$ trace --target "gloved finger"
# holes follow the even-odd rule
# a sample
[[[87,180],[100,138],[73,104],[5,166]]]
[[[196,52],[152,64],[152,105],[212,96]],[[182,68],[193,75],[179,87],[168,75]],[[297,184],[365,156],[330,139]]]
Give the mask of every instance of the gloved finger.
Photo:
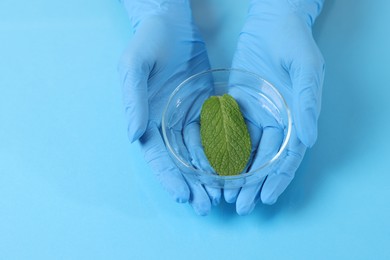
[[[141,57],[136,53],[140,49],[135,46],[139,41],[133,40],[122,56],[121,60],[118,66],[118,70],[122,81],[122,93],[128,126],[127,130],[130,141],[133,142],[138,139],[146,131],[149,116],[148,99],[148,93],[147,84],[150,71],[150,61],[145,57]]]
[[[236,205],[236,210],[237,214],[242,215],[247,215],[251,213],[255,207],[256,204],[260,196],[260,190],[263,184],[265,178],[264,176],[263,180],[255,184],[247,185],[249,186],[244,186],[241,190],[237,198]]]
[[[204,152],[200,137],[200,126],[198,122],[192,122],[184,128],[183,132],[185,143],[191,158],[191,163],[197,168],[205,171],[211,173],[215,173],[214,169],[210,165],[206,156]],[[221,189],[205,186],[207,192],[213,205],[218,205],[220,201],[221,195]]]
[[[251,153],[249,161],[247,166],[245,170],[245,172],[248,172],[250,170],[250,166],[252,165],[254,158],[257,152],[261,136],[262,136],[262,128],[257,126],[250,121],[248,120],[245,121],[247,126],[251,141]]]
[[[268,176],[262,188],[261,193],[261,199],[264,204],[274,204],[277,200],[280,195],[287,187],[295,176],[295,173],[303,159],[306,149],[305,145],[300,142],[293,130],[291,137],[290,142],[287,148],[285,157],[281,160],[283,160],[276,172]]]
[[[203,216],[207,215],[210,211],[211,207],[211,202],[209,197],[206,191],[200,182],[196,182],[191,179],[186,178],[191,193],[189,201],[190,204],[198,215]]]
[[[204,152],[203,147],[201,141],[200,130],[200,126],[198,122],[193,122],[185,126],[183,130],[184,140],[189,153],[191,158],[191,163],[197,168],[210,173],[215,173],[214,169],[211,166]]]
[[[170,157],[167,151],[158,128],[157,123],[151,121],[149,124],[147,129],[140,139],[141,148],[144,154],[145,159],[147,163],[148,163],[162,185],[174,199],[178,202],[184,203],[188,201],[190,197],[190,191],[188,186],[183,176]]]
[[[276,126],[266,126],[263,130],[262,136],[259,145],[258,149],[254,157],[250,170],[252,171],[257,169],[273,158],[277,153],[283,141],[284,135],[284,130]]]
[[[212,203],[212,205],[216,206],[217,205],[220,203],[221,196],[222,194],[222,190],[219,188],[212,187],[205,185],[204,186],[204,187],[207,192]]]
[[[277,153],[283,141],[284,134],[282,129],[272,126],[268,126],[263,129],[263,133],[260,141],[259,146],[253,160],[250,170],[256,170],[274,157]],[[244,186],[241,190],[237,198],[236,205],[236,210],[239,215],[246,215],[252,212],[260,196],[260,190],[265,178],[264,176],[258,183]]]
[[[246,181],[248,181],[244,178],[240,178],[236,179],[230,179],[226,180],[226,182],[225,186],[223,190],[225,201],[228,203],[232,203],[236,202],[237,197],[241,189],[245,184]]]
[[[317,124],[321,103],[321,95],[324,76],[325,67],[323,59],[319,51],[314,50],[312,56],[307,58],[294,60],[291,65],[290,72],[291,81],[293,86],[293,115],[298,137],[306,147],[311,147],[315,142],[317,138]]]
[[[224,197],[226,202],[228,203],[232,203],[236,202],[237,197],[241,189],[242,188],[231,188],[227,189],[223,189]]]

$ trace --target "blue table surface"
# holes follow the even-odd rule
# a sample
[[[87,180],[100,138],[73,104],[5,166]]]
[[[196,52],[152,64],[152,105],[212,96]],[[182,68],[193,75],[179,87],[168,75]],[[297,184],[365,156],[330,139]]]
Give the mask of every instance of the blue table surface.
[[[161,187],[144,161],[137,144],[130,144],[127,139],[119,79],[116,69],[118,59],[131,37],[131,28],[124,8],[115,0],[54,1],[50,0],[20,1],[0,0],[0,259],[390,259],[390,160],[388,148],[390,144],[390,69],[390,1],[328,0],[314,28],[314,35],[326,59],[327,67],[317,145],[309,150],[294,180],[274,206],[258,205],[251,215],[243,217],[236,215],[234,205],[224,203],[214,208],[208,217],[198,217],[189,205],[176,204]],[[216,0],[197,2],[211,7],[204,24],[214,23],[213,34],[205,35],[213,67],[229,67],[238,34],[243,23],[248,1]]]

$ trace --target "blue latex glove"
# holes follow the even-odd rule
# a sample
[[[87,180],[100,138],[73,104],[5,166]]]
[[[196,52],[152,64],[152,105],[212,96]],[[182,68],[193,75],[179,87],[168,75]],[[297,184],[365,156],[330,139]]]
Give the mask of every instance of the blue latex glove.
[[[190,202],[196,212],[200,215],[205,215],[210,211],[211,203],[217,204],[221,196],[221,190],[205,187],[191,180],[185,179],[170,157],[163,141],[161,133],[161,119],[163,110],[171,93],[183,80],[196,73],[206,70],[210,67],[204,42],[194,24],[188,0],[123,0],[134,29],[134,35],[119,64],[119,70],[123,84],[123,94],[128,122],[128,136],[132,142],[139,139],[144,156],[146,160],[161,183],[177,202]]]
[[[292,112],[293,128],[291,137],[286,154],[276,171],[268,175],[263,182],[256,185],[245,186],[240,190],[224,190],[225,201],[232,202],[236,201],[236,210],[238,214],[243,215],[251,213],[259,197],[264,204],[273,204],[293,179],[294,175],[302,160],[307,147],[311,147],[315,143],[317,136],[317,122],[320,110],[322,86],[324,75],[324,63],[323,58],[312,36],[312,26],[323,5],[324,0],[252,0],[250,6],[246,21],[239,38],[238,45],[233,61],[233,67],[255,72],[273,84],[283,95]],[[249,125],[250,136],[261,136],[254,161],[253,165],[261,165],[263,161],[268,159],[269,155],[276,152],[283,138],[281,129],[271,126],[265,127]],[[253,111],[256,111],[256,107],[252,107]]]

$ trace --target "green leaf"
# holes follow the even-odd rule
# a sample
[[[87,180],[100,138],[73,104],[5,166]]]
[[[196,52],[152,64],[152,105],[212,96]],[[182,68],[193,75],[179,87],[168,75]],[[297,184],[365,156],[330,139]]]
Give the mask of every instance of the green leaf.
[[[245,168],[250,157],[251,149],[251,143],[249,133],[243,117],[237,103],[232,96],[225,94],[222,96],[213,96],[206,100],[202,106],[200,122],[201,126],[200,130],[202,143],[205,153],[211,165],[219,175],[227,176],[240,174]]]

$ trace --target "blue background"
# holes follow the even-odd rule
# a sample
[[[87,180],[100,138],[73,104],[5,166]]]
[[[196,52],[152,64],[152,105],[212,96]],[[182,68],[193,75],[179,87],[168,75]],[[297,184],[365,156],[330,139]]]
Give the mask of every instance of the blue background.
[[[130,25],[123,7],[115,0],[54,1],[50,0],[21,1],[0,0],[0,259],[390,259],[390,160],[389,155],[390,69],[390,1],[328,0],[314,28],[314,33],[327,63],[318,143],[308,153],[293,182],[274,206],[258,205],[251,215],[242,218],[234,213],[234,205],[223,203],[205,217],[197,217],[189,205],[176,204],[161,187],[143,160],[137,145],[128,143],[119,80],[116,69],[117,62],[131,35]],[[218,24],[205,35],[213,67],[229,67],[239,31],[243,23],[248,1],[198,1],[209,7],[210,14],[202,22]]]

